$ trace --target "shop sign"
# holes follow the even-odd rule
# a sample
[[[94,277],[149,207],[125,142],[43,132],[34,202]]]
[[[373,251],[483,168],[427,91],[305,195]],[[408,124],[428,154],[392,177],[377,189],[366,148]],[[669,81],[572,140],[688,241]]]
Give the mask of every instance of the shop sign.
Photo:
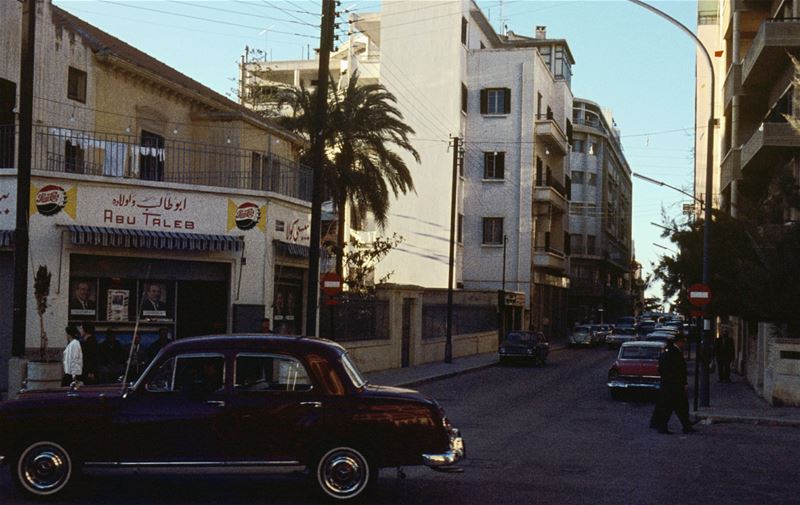
[[[196,226],[195,217],[186,214],[191,202],[187,195],[158,195],[139,192],[123,192],[110,195],[110,203],[107,197],[100,201],[100,219],[103,226],[128,226],[140,228],[162,230],[194,230]]]
[[[228,229],[229,231],[235,228],[245,231],[255,228],[266,231],[266,206],[260,206],[257,204],[249,201],[238,204],[229,199],[228,202]]]
[[[518,292],[504,291],[505,299],[504,306],[512,306],[525,307],[525,292]]]
[[[74,220],[76,216],[77,200],[77,188],[74,186],[68,189],[58,185],[46,185],[40,188],[32,184],[30,194],[30,215],[38,213],[44,216],[53,216],[63,211]]]
[[[303,222],[299,218],[293,220],[285,229],[285,238],[287,242],[298,243],[305,242],[309,242],[310,238],[310,224]]]
[[[15,229],[16,191],[16,185],[9,183],[14,181],[0,180],[0,229]]]

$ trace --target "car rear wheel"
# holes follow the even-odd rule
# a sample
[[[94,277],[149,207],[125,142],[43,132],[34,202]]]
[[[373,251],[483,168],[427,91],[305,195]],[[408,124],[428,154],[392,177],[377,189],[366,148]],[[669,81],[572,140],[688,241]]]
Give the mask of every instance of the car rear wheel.
[[[38,497],[48,497],[61,493],[71,482],[74,472],[73,461],[68,451],[60,444],[50,441],[38,441],[29,445],[22,450],[14,465],[10,468],[14,482],[23,490],[30,495]]]
[[[364,453],[352,447],[346,446],[331,448],[320,457],[317,465],[316,474],[317,483],[322,491],[328,496],[337,500],[348,500],[356,498],[371,486],[377,479],[378,469],[373,467]]]

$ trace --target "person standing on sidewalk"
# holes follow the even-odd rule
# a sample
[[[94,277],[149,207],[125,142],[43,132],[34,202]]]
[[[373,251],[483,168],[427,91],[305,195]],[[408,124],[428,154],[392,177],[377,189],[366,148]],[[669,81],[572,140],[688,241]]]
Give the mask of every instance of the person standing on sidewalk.
[[[81,379],[83,368],[83,356],[81,346],[78,337],[78,329],[74,326],[70,325],[65,328],[68,343],[63,354],[63,365],[64,373],[61,384],[63,386],[70,386],[70,384]]]
[[[720,336],[717,340],[715,353],[717,364],[719,382],[727,383],[731,382],[730,378],[731,364],[735,356],[735,350],[733,341],[729,334],[728,329],[723,329]]]
[[[663,434],[670,434],[668,423],[674,411],[683,426],[683,433],[687,434],[697,431],[692,427],[692,423],[689,417],[689,404],[687,394],[688,383],[686,363],[681,350],[675,344],[675,338],[670,338],[659,359],[660,387],[658,399],[649,425]]]

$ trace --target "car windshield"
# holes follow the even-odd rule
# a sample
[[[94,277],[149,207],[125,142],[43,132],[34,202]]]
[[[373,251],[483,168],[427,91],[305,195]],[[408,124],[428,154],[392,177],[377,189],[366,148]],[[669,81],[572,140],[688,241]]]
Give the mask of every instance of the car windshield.
[[[573,334],[582,334],[589,333],[590,330],[589,327],[581,326],[582,327],[577,327],[573,330]]]
[[[506,338],[506,342],[509,344],[530,344],[533,340],[533,335],[525,333],[509,333]]]
[[[357,366],[352,360],[347,353],[341,354],[341,361],[343,365],[346,372],[354,385],[358,388],[362,388],[367,384],[367,380],[363,376]]]
[[[620,359],[633,359],[654,360],[658,360],[661,351],[661,347],[651,346],[626,346],[621,349],[620,354]]]

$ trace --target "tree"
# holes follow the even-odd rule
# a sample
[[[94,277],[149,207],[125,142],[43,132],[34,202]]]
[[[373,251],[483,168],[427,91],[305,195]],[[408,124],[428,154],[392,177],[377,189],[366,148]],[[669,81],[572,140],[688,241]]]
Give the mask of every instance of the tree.
[[[393,148],[410,153],[416,162],[420,162],[420,156],[408,139],[415,131],[403,122],[403,116],[396,106],[396,97],[380,84],[359,84],[357,71],[349,79],[343,89],[332,81],[327,101],[329,114],[327,134],[325,139],[326,157],[322,170],[326,189],[333,199],[338,212],[338,237],[337,272],[342,274],[346,224],[344,208],[349,204],[356,221],[363,221],[369,212],[381,230],[386,228],[391,195],[398,196],[414,190],[411,172],[403,159]],[[311,91],[302,87],[287,89],[275,104],[278,110],[289,109],[291,114],[278,120],[286,127],[310,139],[314,129],[316,91]]]
[[[350,246],[344,256],[347,269],[347,276],[344,280],[349,292],[363,296],[372,294],[376,285],[386,283],[394,272],[390,272],[375,281],[374,276],[375,266],[393,249],[403,242],[403,237],[396,234],[391,237],[378,237],[369,244],[365,244],[352,237],[350,241]]]

